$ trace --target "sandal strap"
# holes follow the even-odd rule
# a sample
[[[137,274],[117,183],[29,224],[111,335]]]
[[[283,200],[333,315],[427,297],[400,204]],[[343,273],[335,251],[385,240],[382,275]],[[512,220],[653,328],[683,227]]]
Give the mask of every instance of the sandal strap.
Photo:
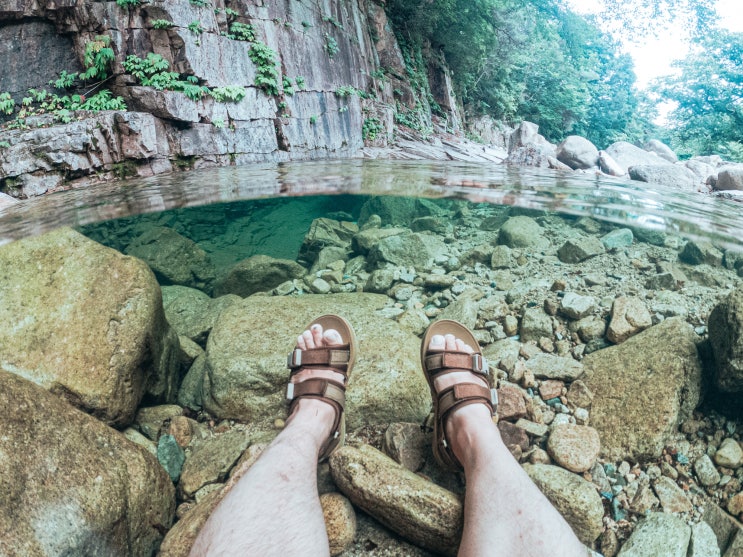
[[[303,350],[296,348],[288,355],[287,362],[287,367],[293,371],[303,367],[309,366],[330,368],[344,375],[346,374],[351,357],[350,346],[347,344],[333,347],[327,347]]]
[[[442,373],[454,371],[468,371],[472,373],[486,377],[489,375],[489,368],[487,360],[481,354],[477,353],[449,352],[446,351],[442,352],[429,352],[425,358],[425,368],[432,377]]]
[[[439,416],[443,425],[448,413],[462,406],[475,403],[484,403],[490,410],[492,416],[495,412],[498,402],[497,390],[493,388],[489,388],[473,383],[459,383],[441,392],[438,397]]]
[[[342,410],[345,406],[345,386],[338,382],[328,379],[307,379],[298,383],[288,382],[286,397],[289,402],[301,397],[311,397],[328,399],[338,404]]]

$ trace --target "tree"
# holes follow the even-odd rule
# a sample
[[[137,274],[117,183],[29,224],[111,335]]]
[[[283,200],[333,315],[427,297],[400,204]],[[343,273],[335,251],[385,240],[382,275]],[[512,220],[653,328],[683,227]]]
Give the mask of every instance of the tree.
[[[675,104],[675,108],[670,112],[668,120],[672,143],[681,155],[706,154],[719,154],[738,160],[743,160],[743,33],[736,33],[720,29],[716,29],[694,45],[686,58],[675,64],[681,73],[661,80],[655,87],[661,99]]]

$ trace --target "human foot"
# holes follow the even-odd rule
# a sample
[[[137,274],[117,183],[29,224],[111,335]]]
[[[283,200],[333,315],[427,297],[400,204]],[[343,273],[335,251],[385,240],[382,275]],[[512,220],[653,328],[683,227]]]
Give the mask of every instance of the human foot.
[[[487,363],[480,352],[476,339],[466,327],[454,321],[442,320],[431,325],[425,335],[421,347],[421,361],[433,396],[435,417],[433,453],[436,458],[444,467],[454,470],[462,470],[461,463],[467,447],[471,444],[471,437],[482,427],[492,427],[492,419],[497,401],[495,390],[490,388]]]
[[[343,444],[345,436],[345,422],[344,415],[346,383],[355,359],[355,337],[351,325],[343,318],[333,315],[325,315],[313,321],[297,339],[297,345],[289,355],[287,364],[291,371],[290,381],[287,387],[287,399],[291,401],[289,421],[299,420],[303,422],[320,424],[320,428],[310,428],[309,434],[319,435],[320,440],[325,440],[319,450],[319,459],[324,460],[337,448]],[[311,420],[314,415],[319,421]]]

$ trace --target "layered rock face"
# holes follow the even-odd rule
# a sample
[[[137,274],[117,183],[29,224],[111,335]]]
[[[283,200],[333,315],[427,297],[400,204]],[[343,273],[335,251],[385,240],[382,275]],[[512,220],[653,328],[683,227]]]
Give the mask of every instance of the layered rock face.
[[[124,7],[113,1],[99,1],[40,3],[22,0],[0,10],[0,43],[12,45],[0,54],[0,91],[9,91],[18,104],[30,88],[49,89],[48,83],[58,78],[61,71],[81,72],[87,46],[99,36],[108,36],[115,57],[105,86],[125,100],[129,112],[76,113],[71,122],[62,125],[49,114],[27,118],[28,128],[3,133],[4,149],[0,149],[0,191],[22,198],[43,194],[67,184],[82,185],[115,178],[152,175],[176,169],[255,162],[354,156],[363,145],[362,126],[366,118],[372,119],[382,141],[392,131],[394,107],[398,98],[411,109],[429,102],[407,82],[404,60],[381,5],[369,0],[293,3],[214,2],[201,6],[188,0],[168,1],[160,0]],[[243,98],[231,100],[208,94],[198,99],[179,91],[143,85],[125,70],[123,63],[130,54],[145,60],[149,54],[158,54],[175,73],[201,87],[238,90]],[[459,130],[461,125],[448,71],[440,60],[429,68],[433,97],[448,114],[450,125]],[[240,36],[234,31],[237,24],[251,30]],[[264,62],[254,55],[263,48]],[[35,72],[26,72],[30,63]]]

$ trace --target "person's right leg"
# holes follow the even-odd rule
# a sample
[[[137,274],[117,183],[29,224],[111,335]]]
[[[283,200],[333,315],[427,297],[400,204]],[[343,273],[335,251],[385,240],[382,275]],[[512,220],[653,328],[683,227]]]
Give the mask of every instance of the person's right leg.
[[[534,484],[504,444],[497,427],[492,420],[489,408],[483,404],[473,404],[452,410],[445,423],[446,438],[454,453],[463,466],[466,480],[464,527],[459,556],[540,556],[563,557],[586,556],[586,550],[563,518]],[[430,351],[454,350],[471,354],[474,349],[452,335],[434,335],[429,346]],[[468,372],[454,372],[436,378],[434,383],[437,393],[457,383],[482,381]]]

